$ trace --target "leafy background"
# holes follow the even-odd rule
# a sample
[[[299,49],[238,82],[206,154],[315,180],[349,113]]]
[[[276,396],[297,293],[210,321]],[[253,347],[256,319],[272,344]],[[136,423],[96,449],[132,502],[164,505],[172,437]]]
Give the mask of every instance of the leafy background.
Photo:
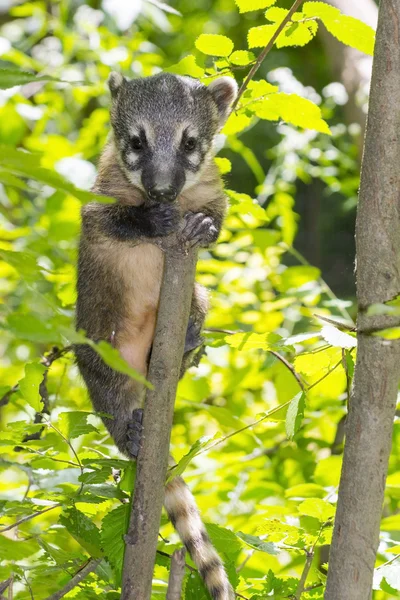
[[[356,353],[354,333],[353,227],[358,184],[360,127],[344,122],[345,89],[333,80],[317,31],[322,26],[342,42],[370,54],[373,48],[373,30],[322,2],[305,2],[284,30],[218,140],[218,164],[226,180],[231,207],[218,247],[199,256],[198,279],[211,289],[212,307],[207,322],[207,357],[179,383],[171,450],[183,475],[196,496],[213,542],[225,560],[231,580],[241,597],[249,599],[322,598],[341,462],[343,423]],[[15,599],[49,599],[90,561],[98,566],[67,597],[118,599],[125,533],[135,466],[120,456],[91,405],[70,353],[70,344],[83,338],[74,332],[75,272],[80,206],[92,198],[89,190],[96,174],[96,161],[107,137],[109,97],[104,83],[113,68],[131,77],[152,75],[164,69],[201,78],[206,84],[220,73],[234,75],[240,83],[290,7],[274,0],[176,0],[172,7],[155,0],[141,2],[58,0],[12,3],[0,16],[0,183],[1,387],[0,582],[10,579]],[[399,429],[396,421],[374,587],[375,600],[399,597],[400,520],[398,514],[400,484]],[[164,599],[172,551],[180,544],[170,525],[163,518],[152,597]],[[184,591],[186,600],[209,598],[189,558]],[[121,370],[128,368],[106,343],[95,347],[108,363]],[[306,583],[298,583],[310,567]]]

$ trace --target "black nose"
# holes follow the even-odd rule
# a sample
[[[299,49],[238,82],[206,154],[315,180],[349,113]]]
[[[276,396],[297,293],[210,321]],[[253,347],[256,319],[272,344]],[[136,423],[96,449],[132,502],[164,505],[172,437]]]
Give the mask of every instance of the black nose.
[[[153,187],[146,192],[151,200],[162,202],[172,202],[176,199],[177,195],[176,191],[172,188],[159,188]]]

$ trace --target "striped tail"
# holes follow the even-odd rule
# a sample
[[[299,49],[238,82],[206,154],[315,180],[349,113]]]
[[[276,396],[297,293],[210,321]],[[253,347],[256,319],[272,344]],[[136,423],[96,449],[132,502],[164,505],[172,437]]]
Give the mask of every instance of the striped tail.
[[[221,559],[214,548],[203,524],[194,498],[190,491],[181,477],[176,477],[167,484],[166,488],[164,505],[170,519],[197,568],[213,600],[235,600],[235,594],[230,584]]]

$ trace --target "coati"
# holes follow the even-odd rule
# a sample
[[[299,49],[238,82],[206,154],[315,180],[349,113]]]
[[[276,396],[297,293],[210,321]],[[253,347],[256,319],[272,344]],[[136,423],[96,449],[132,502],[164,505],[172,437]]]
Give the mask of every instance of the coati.
[[[111,73],[108,84],[111,94],[111,134],[100,159],[98,174],[93,191],[117,199],[113,204],[91,203],[82,208],[82,227],[78,264],[77,328],[85,330],[88,337],[95,341],[106,340],[116,347],[131,366],[146,376],[155,327],[163,267],[163,252],[156,242],[174,231],[192,247],[205,248],[217,240],[226,208],[226,201],[220,175],[214,163],[212,150],[214,137],[226,119],[237,92],[236,82],[227,76],[216,79],[207,87],[195,79],[163,73],[151,77],[127,81],[121,74]],[[77,345],[76,350],[77,362],[96,411],[110,414],[114,419],[104,418],[104,422],[120,451],[132,458],[137,458],[141,431],[142,393],[137,382],[107,366],[89,345]],[[193,496],[181,478],[177,477],[166,485],[165,509],[189,552],[214,600],[231,600],[234,596],[221,560],[212,545],[200,518]],[[193,294],[183,362],[184,369],[189,363],[191,355],[203,343],[200,334],[207,307],[205,290],[196,284]]]

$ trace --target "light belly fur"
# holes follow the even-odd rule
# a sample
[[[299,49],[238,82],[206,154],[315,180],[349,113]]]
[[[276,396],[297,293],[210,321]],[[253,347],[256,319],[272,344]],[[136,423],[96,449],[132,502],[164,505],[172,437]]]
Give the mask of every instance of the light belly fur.
[[[118,264],[118,269],[125,282],[125,300],[126,304],[124,308],[125,317],[118,330],[115,337],[115,344],[123,357],[130,366],[146,376],[149,352],[153,341],[160,293],[164,259],[162,251],[153,244],[144,243],[133,247],[121,248]]]

